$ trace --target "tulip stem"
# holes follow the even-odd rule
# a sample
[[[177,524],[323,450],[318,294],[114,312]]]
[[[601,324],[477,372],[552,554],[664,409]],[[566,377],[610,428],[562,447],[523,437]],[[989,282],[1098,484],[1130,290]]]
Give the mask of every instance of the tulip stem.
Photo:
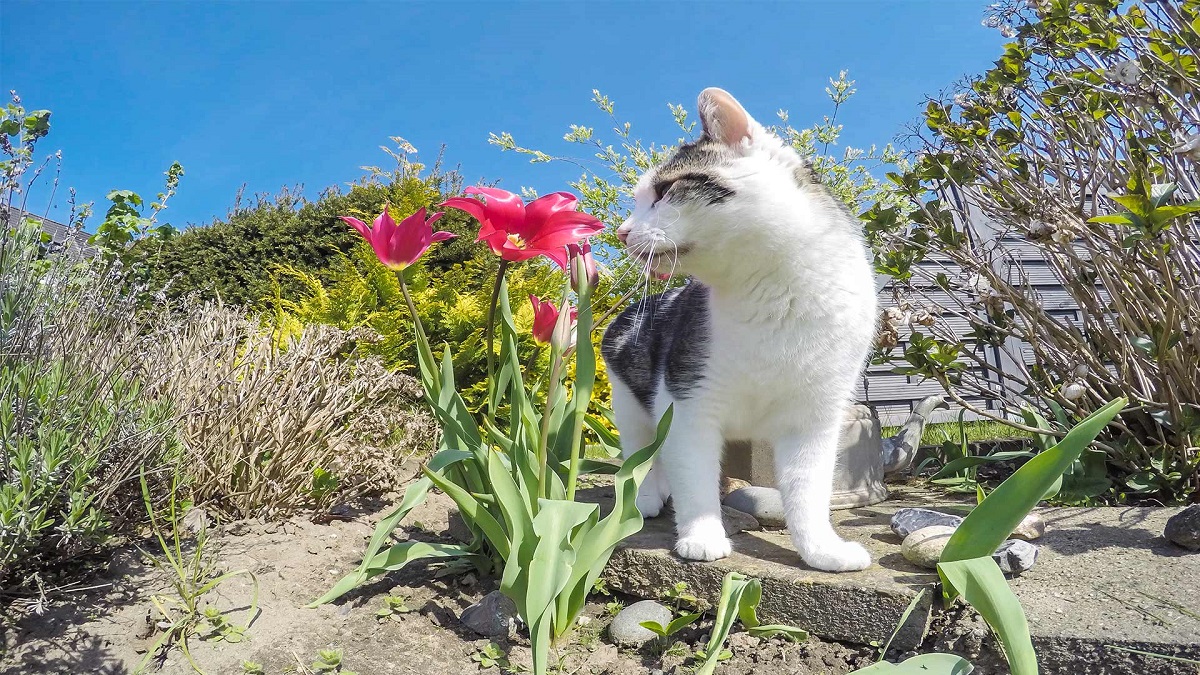
[[[547,472],[549,461],[548,442],[551,407],[560,385],[559,376],[563,360],[560,348],[552,344],[550,357],[551,361],[550,379],[547,386],[546,403],[543,409],[539,441],[537,451],[539,467],[538,497],[543,498],[548,498]]]
[[[508,261],[502,258],[499,264],[490,303],[485,333],[488,392],[488,421],[494,421],[495,414],[494,403],[495,399],[492,393],[492,389],[495,385],[494,379],[495,371],[494,342],[495,328],[495,318],[501,287],[508,264]]]
[[[433,391],[427,391],[427,395],[435,401],[440,394],[441,385],[439,372],[422,323],[403,276],[403,271],[397,271],[396,273],[402,293],[412,317],[415,332],[422,372],[426,372],[433,387]]]
[[[575,354],[576,364],[574,397],[572,402],[574,421],[571,439],[571,451],[569,462],[566,499],[574,502],[583,450],[581,446],[584,420],[592,395],[595,371],[593,344],[591,340],[592,320],[591,300],[592,290],[584,261],[580,256],[572,260],[571,273],[577,275],[578,301],[577,333]],[[587,359],[591,364],[581,367],[580,359]]]

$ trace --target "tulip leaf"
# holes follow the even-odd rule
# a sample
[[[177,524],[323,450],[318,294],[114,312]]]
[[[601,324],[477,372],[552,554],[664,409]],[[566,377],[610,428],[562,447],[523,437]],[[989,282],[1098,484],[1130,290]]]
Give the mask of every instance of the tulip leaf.
[[[327,593],[305,606],[313,608],[332,601],[360,585],[376,574],[371,573],[371,566],[378,553],[400,522],[413,508],[424,502],[432,483],[428,478],[422,477],[407,488],[400,504],[380,521],[373,533],[359,568],[342,578]],[[439,471],[454,463],[469,459],[472,455],[465,451],[454,449],[444,449],[433,456],[425,466],[432,471]]]
[[[459,508],[460,514],[467,523],[480,529],[501,558],[507,560],[510,551],[509,540],[504,529],[484,505],[469,492],[444,476],[426,467],[422,469],[428,478],[454,501]]]
[[[1012,675],[1037,675],[1038,671],[1036,656],[1030,637],[1028,624],[1023,609],[996,562],[990,556],[938,563],[938,570],[944,585],[955,589],[987,622],[1000,638]]]
[[[947,463],[928,479],[933,480],[955,475],[966,469],[972,468],[985,463],[1004,461],[1020,458],[1034,457],[1034,453],[1026,451],[1001,451],[990,455],[961,457]]]
[[[587,597],[619,542],[641,530],[644,520],[635,506],[637,491],[650,470],[655,456],[666,438],[673,416],[673,406],[669,406],[659,421],[654,442],[625,459],[614,479],[614,504],[611,512],[593,526],[580,533],[575,564],[567,591],[558,597],[556,611],[556,634],[563,634],[585,605]]]
[[[597,505],[570,501],[540,499],[538,503],[538,512],[531,522],[521,524],[513,533],[511,556],[507,556],[500,587],[501,592],[515,603],[521,616],[529,626],[535,673],[546,673],[549,642],[554,620],[553,606],[568,588],[577,556],[572,544],[572,530],[587,522],[594,522],[598,509]]]
[[[950,538],[941,556],[942,563],[990,556],[1033,508],[1061,478],[1064,473],[1104,428],[1125,407],[1126,399],[1118,398],[1095,412],[1077,425],[1055,445],[1031,459],[998,486],[968,515]],[[955,597],[952,587],[947,587],[945,595],[948,602]]]
[[[369,561],[368,572],[374,575],[401,569],[410,562],[419,559],[456,557],[475,555],[461,544],[452,545],[414,541],[406,541],[394,545],[385,551],[378,554]]]

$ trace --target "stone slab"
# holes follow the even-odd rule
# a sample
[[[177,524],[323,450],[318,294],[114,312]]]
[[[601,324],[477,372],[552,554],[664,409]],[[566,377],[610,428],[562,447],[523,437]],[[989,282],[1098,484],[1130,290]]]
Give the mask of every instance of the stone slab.
[[[713,604],[718,600],[723,575],[732,570],[760,579],[764,588],[758,616],[765,622],[797,625],[820,637],[859,644],[882,643],[889,639],[911,601],[924,589],[925,593],[892,643],[896,649],[913,650],[921,644],[930,622],[937,575],[913,566],[901,557],[897,540],[888,527],[891,509],[868,507],[838,512],[838,519],[853,525],[839,528],[846,537],[863,543],[877,562],[865,571],[836,574],[809,569],[800,561],[785,531],[744,532],[731,537],[734,553],[728,558],[710,563],[684,561],[671,553],[674,537],[670,513],[647,521],[642,531],[623,542],[613,556],[604,574],[609,585],[634,596],[659,599],[679,581],[687,582],[690,593]]]
[[[1200,660],[1200,555],[1173,546],[1161,535],[1167,519],[1179,509],[1107,508],[1046,508],[1038,511],[1047,519],[1047,534],[1037,541],[1041,550],[1036,567],[1011,582],[1024,607],[1043,673],[1149,675],[1196,675],[1196,665],[1141,656],[1114,647]],[[892,513],[903,506],[921,506],[962,513],[969,505],[902,487],[893,491],[903,498],[877,505],[834,512],[834,524],[844,537],[865,544],[876,562],[863,572],[835,574],[813,570],[803,565],[784,532],[747,532],[732,536],[734,555],[712,563],[685,561],[672,554],[673,528],[669,512],[647,522],[643,530],[619,546],[605,575],[613,588],[641,597],[659,598],[678,581],[686,582],[694,595],[715,603],[724,573],[734,570],[760,579],[764,587],[760,615],[765,622],[795,624],[823,638],[861,644],[887,641],[909,603],[922,590],[927,591],[892,644],[896,649],[918,649],[937,609],[932,600],[940,596],[937,575],[910,565],[900,554],[900,541],[887,526]]]
[[[1179,509],[1106,507],[1102,508],[1051,508],[1038,510],[1047,522],[1047,534],[1036,542],[1042,547],[1035,567],[1010,583],[1024,607],[1044,672],[1086,675],[1105,673],[1196,675],[1200,670],[1196,665],[1138,656],[1109,646],[1200,660],[1200,553],[1190,552],[1169,543],[1162,535],[1167,519]]]

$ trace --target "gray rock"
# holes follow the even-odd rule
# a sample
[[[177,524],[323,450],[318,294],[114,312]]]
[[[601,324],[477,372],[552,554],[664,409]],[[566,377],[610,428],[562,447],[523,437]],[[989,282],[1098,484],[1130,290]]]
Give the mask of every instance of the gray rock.
[[[761,529],[761,525],[755,517],[751,515],[728,506],[722,506],[723,521],[727,536],[731,536],[738,533],[748,531],[757,531]]]
[[[1181,511],[1170,518],[1167,522],[1164,533],[1167,539],[1179,546],[1195,551],[1200,549],[1200,504],[1194,504]]]
[[[668,624],[673,617],[671,610],[659,603],[652,600],[643,600],[626,607],[614,618],[609,627],[609,635],[612,641],[618,644],[626,646],[639,646],[657,637],[655,633],[639,624],[644,621],[654,621],[664,626]]]
[[[1010,535],[1011,539],[1016,539],[1029,541],[1034,540],[1040,537],[1044,534],[1046,525],[1044,519],[1036,513],[1029,513],[1018,525]]]
[[[473,631],[485,637],[508,637],[515,631],[517,609],[514,602],[499,591],[493,591],[474,604],[464,610],[459,618],[461,622]]]
[[[1007,574],[1019,574],[1033,567],[1039,551],[1039,547],[1027,541],[1017,539],[1011,539],[1004,542],[992,556],[1003,572]]]
[[[902,554],[907,560],[915,565],[928,569],[935,569],[945,547],[955,530],[954,526],[932,525],[912,532],[905,538],[902,544]]]
[[[748,486],[736,490],[727,495],[724,500],[725,505],[737,510],[752,515],[763,527],[780,528],[786,527],[786,521],[781,494],[777,489],[758,486]]]
[[[942,526],[955,528],[963,521],[962,517],[922,508],[902,508],[895,513],[891,519],[890,524],[892,531],[902,539],[923,528],[933,526]]]

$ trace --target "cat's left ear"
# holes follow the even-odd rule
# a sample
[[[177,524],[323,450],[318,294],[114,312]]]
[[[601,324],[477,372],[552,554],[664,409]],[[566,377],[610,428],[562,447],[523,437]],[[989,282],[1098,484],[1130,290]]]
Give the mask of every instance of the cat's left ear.
[[[698,110],[704,134],[709,137],[732,147],[739,147],[743,140],[750,136],[751,118],[738,101],[727,92],[719,88],[711,87],[702,91],[698,98]]]

